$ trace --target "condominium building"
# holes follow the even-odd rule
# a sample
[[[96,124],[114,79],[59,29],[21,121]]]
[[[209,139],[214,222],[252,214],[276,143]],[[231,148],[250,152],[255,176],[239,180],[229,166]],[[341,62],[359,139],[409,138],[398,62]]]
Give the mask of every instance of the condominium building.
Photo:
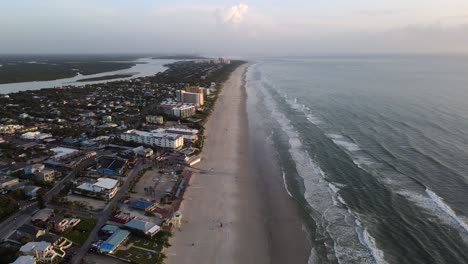
[[[184,103],[189,103],[197,105],[195,106],[200,106],[204,104],[204,98],[203,93],[195,93],[189,92],[182,90],[177,90],[176,93],[176,97],[177,101]]]
[[[192,142],[198,140],[198,135],[199,131],[196,129],[181,128],[173,127],[170,127],[166,128],[162,128],[154,130],[152,132],[164,134],[169,135],[179,135],[183,137],[186,142]]]
[[[148,123],[157,124],[163,124],[164,122],[163,118],[162,116],[148,115],[144,118],[146,118],[146,122]]]
[[[185,104],[173,102],[162,102],[159,107],[161,111],[162,111],[166,114],[178,117],[182,119],[188,118],[196,114],[196,109],[195,105],[191,104]]]
[[[202,94],[205,99],[206,99],[209,94],[209,89],[204,88],[199,86],[189,86],[184,89],[187,92],[193,93],[197,93]]]
[[[148,145],[166,148],[176,149],[182,147],[184,143],[183,137],[179,135],[167,134],[156,132],[150,132],[135,130],[130,130],[120,135],[120,138],[125,141],[129,141]]]

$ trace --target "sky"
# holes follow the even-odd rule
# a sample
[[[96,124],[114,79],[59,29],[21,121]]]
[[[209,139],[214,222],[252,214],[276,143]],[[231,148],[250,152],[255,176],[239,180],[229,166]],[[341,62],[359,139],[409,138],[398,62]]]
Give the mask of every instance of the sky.
[[[180,53],[232,56],[275,55],[308,55],[342,53],[468,53],[468,0],[256,0],[237,2],[222,0],[195,1],[183,0],[35,0],[3,1],[0,7],[0,54],[17,53]]]

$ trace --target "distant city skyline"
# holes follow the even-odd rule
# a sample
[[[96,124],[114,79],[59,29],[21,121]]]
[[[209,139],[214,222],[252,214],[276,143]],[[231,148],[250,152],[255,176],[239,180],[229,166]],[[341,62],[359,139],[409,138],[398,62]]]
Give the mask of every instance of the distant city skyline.
[[[427,0],[397,1],[369,0],[345,1],[293,1],[265,0],[245,1],[238,3],[230,1],[196,1],[180,0],[163,2],[146,0],[134,1],[125,0],[111,1],[74,0],[66,1],[49,0],[39,1],[26,0],[3,3],[0,13],[0,32],[2,39],[0,54],[35,53],[185,53],[236,56],[267,55],[290,55],[335,53],[468,53],[468,1],[454,0],[447,1]]]

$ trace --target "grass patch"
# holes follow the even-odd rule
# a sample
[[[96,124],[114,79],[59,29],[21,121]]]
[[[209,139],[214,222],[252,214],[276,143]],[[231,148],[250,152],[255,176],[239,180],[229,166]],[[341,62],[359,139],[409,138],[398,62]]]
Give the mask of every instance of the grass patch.
[[[82,245],[87,239],[92,230],[95,226],[97,222],[97,220],[92,218],[78,218],[82,220],[81,221],[73,230],[67,231],[61,235],[74,243],[78,245]]]
[[[133,236],[132,235],[128,241],[129,245],[131,242],[135,246],[148,249],[158,251],[158,243],[155,241],[148,240],[143,238]]]
[[[148,264],[163,263],[163,259],[166,257],[163,254],[150,252],[148,251],[133,247],[132,247],[127,250],[118,250],[115,254],[116,256],[121,258],[130,260],[132,263],[143,264]]]

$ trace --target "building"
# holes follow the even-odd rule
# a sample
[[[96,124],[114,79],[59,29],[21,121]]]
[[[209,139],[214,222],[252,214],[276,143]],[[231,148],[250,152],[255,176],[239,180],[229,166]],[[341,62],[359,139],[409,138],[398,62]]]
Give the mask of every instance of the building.
[[[56,171],[51,169],[43,169],[45,170],[37,171],[33,174],[36,176],[36,180],[46,183],[50,183],[50,182],[54,181],[56,175]]]
[[[39,261],[42,262],[52,262],[56,257],[60,256],[54,249],[51,243],[43,241],[39,242],[29,242],[24,245],[20,248],[20,252],[24,255],[33,256]]]
[[[163,124],[164,122],[164,120],[162,116],[152,115],[147,115],[145,118],[147,123],[156,124]]]
[[[153,155],[154,153],[154,151],[150,148],[145,148],[142,146],[139,147],[135,148],[134,147],[133,152],[136,154],[140,156],[142,156],[147,158]]]
[[[195,93],[203,93],[203,88],[199,86],[188,86],[184,89],[186,92]]]
[[[48,133],[41,133],[37,131],[35,132],[27,132],[21,135],[21,138],[29,140],[40,140],[53,137],[52,136],[52,134]]]
[[[35,264],[37,263],[35,257],[33,256],[20,256],[13,262],[10,264]]]
[[[113,232],[113,234],[100,245],[99,249],[100,253],[107,254],[105,253],[110,254],[114,253],[123,242],[129,237],[130,233],[130,232],[126,230],[122,230],[118,228],[117,229],[117,230]]]
[[[74,157],[80,154],[80,153],[78,150],[70,148],[58,147],[54,148],[52,148],[49,150],[55,153],[55,155],[50,158],[55,161],[62,160],[69,158]]]
[[[124,225],[127,227],[132,229],[141,231],[145,234],[149,236],[153,236],[160,230],[160,226],[154,223],[145,221],[138,219],[134,218]]]
[[[209,94],[209,89],[204,88],[199,86],[189,86],[184,89],[187,92],[194,93],[198,93],[203,95],[204,99],[206,99],[210,93]]]
[[[32,118],[29,114],[25,113],[23,113],[19,115],[19,118],[22,119]]]
[[[136,199],[138,200],[133,200],[128,202],[128,206],[135,209],[145,211],[149,211],[153,209],[154,207],[154,203],[150,201],[142,199]]]
[[[19,183],[19,180],[20,179],[5,175],[1,175],[0,178],[0,189],[8,188],[9,187],[18,183]]]
[[[59,221],[55,221],[55,222],[53,226],[54,231],[61,233],[67,230],[71,229],[79,224],[82,221],[78,218],[64,218]]]
[[[196,114],[196,106],[192,104],[186,104],[174,102],[162,102],[159,106],[159,110],[168,115],[170,115],[178,117],[182,119],[188,118]]]
[[[103,116],[102,119],[103,122],[112,122],[112,116]]]
[[[120,135],[121,139],[125,141],[135,142],[137,143],[160,147],[164,148],[177,149],[183,146],[184,140],[182,136],[178,135],[168,135],[160,133],[149,132],[136,130],[130,130]]]
[[[20,125],[0,125],[0,133],[9,134],[15,134],[16,131],[24,128],[24,126]]]
[[[185,105],[174,107],[171,109],[171,115],[184,119],[192,116],[196,114],[196,107],[193,105]]]
[[[107,175],[116,176],[121,176],[125,175],[126,170],[127,166],[127,160],[118,158],[110,157],[104,157],[99,160],[97,169],[95,170],[99,173]]]
[[[34,173],[39,172],[45,169],[45,165],[43,164],[35,164],[28,166],[24,168],[24,172],[26,175],[31,174],[36,174]]]
[[[198,108],[198,106],[202,106],[204,103],[204,98],[203,93],[195,93],[189,92],[182,90],[177,90],[176,93],[176,98],[178,102],[184,103],[188,103],[195,104]]]
[[[168,128],[162,128],[155,130],[152,131],[152,132],[164,134],[169,135],[179,135],[183,137],[185,142],[193,142],[198,140],[198,135],[199,131],[197,129],[179,128],[174,127],[170,127]]]
[[[31,240],[35,240],[39,237],[42,236],[46,233],[45,229],[40,228],[27,224],[23,224],[14,231],[7,239],[7,241],[18,244],[22,244],[21,242],[23,238],[27,238],[28,240],[33,239]]]
[[[124,224],[128,222],[133,218],[130,214],[120,213],[113,216],[112,216],[111,220],[115,222]]]
[[[95,183],[91,183],[87,182],[83,183],[72,190],[74,193],[90,197],[95,198],[106,200],[110,200],[114,197],[118,190],[118,181],[113,179],[107,178],[99,178]]]
[[[49,208],[44,208],[42,209],[41,209],[32,216],[31,221],[32,223],[36,223],[40,222],[44,223],[48,221],[50,217],[54,216],[54,210]]]
[[[25,195],[31,198],[36,198],[39,190],[41,189],[41,187],[32,185],[28,185],[23,188]]]

